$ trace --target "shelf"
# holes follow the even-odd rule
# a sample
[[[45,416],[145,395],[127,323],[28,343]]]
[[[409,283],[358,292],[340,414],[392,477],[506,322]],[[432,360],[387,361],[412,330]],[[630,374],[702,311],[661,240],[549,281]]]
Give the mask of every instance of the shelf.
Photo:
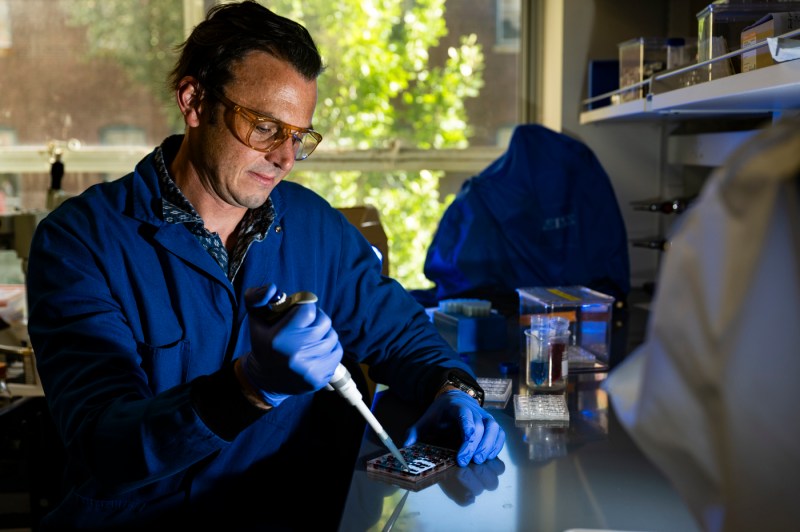
[[[651,94],[646,98],[582,112],[580,116],[580,123],[585,124],[609,121],[633,121],[647,119],[654,119],[667,115],[720,115],[772,113],[800,109],[800,61],[789,61],[745,73],[741,73],[691,86],[657,94]]]
[[[610,105],[581,113],[580,120],[581,124],[619,119],[632,120],[639,118],[649,118],[651,115],[648,110],[647,101],[645,98],[629,101],[614,105]]]

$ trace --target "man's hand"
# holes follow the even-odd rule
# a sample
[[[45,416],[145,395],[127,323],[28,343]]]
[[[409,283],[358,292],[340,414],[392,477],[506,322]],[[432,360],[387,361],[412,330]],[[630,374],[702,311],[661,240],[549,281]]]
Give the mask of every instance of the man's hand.
[[[265,287],[251,288],[245,293],[245,302],[250,313],[249,320],[252,351],[243,357],[241,363],[243,372],[251,384],[260,390],[266,402],[276,407],[289,396],[313,392],[322,388],[328,383],[343,355],[343,351],[329,317],[314,304],[299,304],[277,320],[269,323],[253,314],[253,310],[268,304],[278,290],[271,284]]]
[[[497,457],[505,442],[505,433],[491,415],[482,408],[474,398],[459,390],[444,392],[437,397],[418,421],[410,428],[403,447],[413,445],[420,436],[454,429],[459,431],[462,443],[457,453],[457,463],[463,467],[473,461],[478,464]]]

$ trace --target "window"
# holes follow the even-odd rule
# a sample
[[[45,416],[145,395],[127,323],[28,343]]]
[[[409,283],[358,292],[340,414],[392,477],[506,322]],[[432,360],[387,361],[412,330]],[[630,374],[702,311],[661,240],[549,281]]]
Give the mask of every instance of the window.
[[[141,127],[126,125],[114,125],[101,128],[99,138],[102,145],[140,145],[146,143],[146,135],[144,131]]]
[[[5,55],[12,47],[12,41],[11,24],[9,0],[0,0],[0,55]]]
[[[20,208],[19,193],[19,185],[20,175],[13,173],[4,173],[0,172],[0,213],[12,212]],[[12,128],[0,126],[0,147],[10,147],[16,145],[16,133]]]
[[[303,21],[316,39],[328,68],[321,78],[315,125],[324,135],[324,141],[310,159],[297,164],[292,178],[307,184],[341,208],[367,202],[377,207],[390,241],[391,273],[409,288],[424,288],[423,255],[449,198],[467,178],[480,172],[505,151],[508,128],[519,121],[518,52],[521,0],[445,0],[424,3],[426,9],[413,0],[390,0],[368,10],[360,0],[273,0],[262,2],[278,13]],[[203,16],[211,0],[117,0],[108,3],[91,0],[0,0],[0,46],[5,31],[15,37],[10,53],[0,55],[0,70],[7,74],[0,79],[0,118],[17,132],[17,145],[0,149],[0,171],[21,174],[27,209],[40,209],[49,184],[47,146],[54,141],[64,146],[64,190],[75,194],[96,182],[130,172],[138,160],[166,137],[184,128],[172,96],[163,84],[175,59],[173,48]],[[69,149],[68,139],[76,139],[75,149]],[[496,28],[486,20],[503,20]]]
[[[497,24],[497,36],[496,41],[499,47],[505,47],[511,51],[515,51],[519,48],[520,36],[521,11],[520,0],[496,0],[497,4],[497,14],[496,18]]]
[[[16,135],[14,129],[9,127],[0,126],[0,147],[7,147],[12,146],[16,144]]]
[[[129,125],[112,125],[101,128],[99,136],[100,144],[106,146],[143,146],[147,144],[146,134],[143,128]],[[121,177],[119,174],[109,173],[104,173],[102,180],[109,181]]]

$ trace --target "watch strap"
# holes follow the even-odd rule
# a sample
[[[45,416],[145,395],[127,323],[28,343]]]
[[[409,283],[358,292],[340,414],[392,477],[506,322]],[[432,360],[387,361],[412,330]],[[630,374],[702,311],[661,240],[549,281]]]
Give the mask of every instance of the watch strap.
[[[441,382],[440,389],[446,386],[451,386],[466,393],[477,400],[480,406],[483,406],[485,394],[482,388],[473,377],[463,370],[453,368],[446,371],[444,378]]]

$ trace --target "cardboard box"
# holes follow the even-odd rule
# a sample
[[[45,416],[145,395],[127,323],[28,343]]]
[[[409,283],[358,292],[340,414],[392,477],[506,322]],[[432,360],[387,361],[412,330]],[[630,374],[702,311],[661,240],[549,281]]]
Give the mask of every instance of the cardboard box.
[[[741,31],[741,46],[745,47],[763,41],[769,37],[774,37],[800,27],[800,12],[780,12],[767,14],[752,25]],[[742,54],[742,73],[773,65],[775,62],[770,53],[769,49],[766,45]]]
[[[373,247],[377,248],[381,255],[382,267],[382,274],[388,276],[389,274],[389,253],[387,236],[382,225],[378,211],[374,206],[368,205],[361,205],[353,207],[341,207],[337,209],[346,217],[349,222],[357,228]]]

